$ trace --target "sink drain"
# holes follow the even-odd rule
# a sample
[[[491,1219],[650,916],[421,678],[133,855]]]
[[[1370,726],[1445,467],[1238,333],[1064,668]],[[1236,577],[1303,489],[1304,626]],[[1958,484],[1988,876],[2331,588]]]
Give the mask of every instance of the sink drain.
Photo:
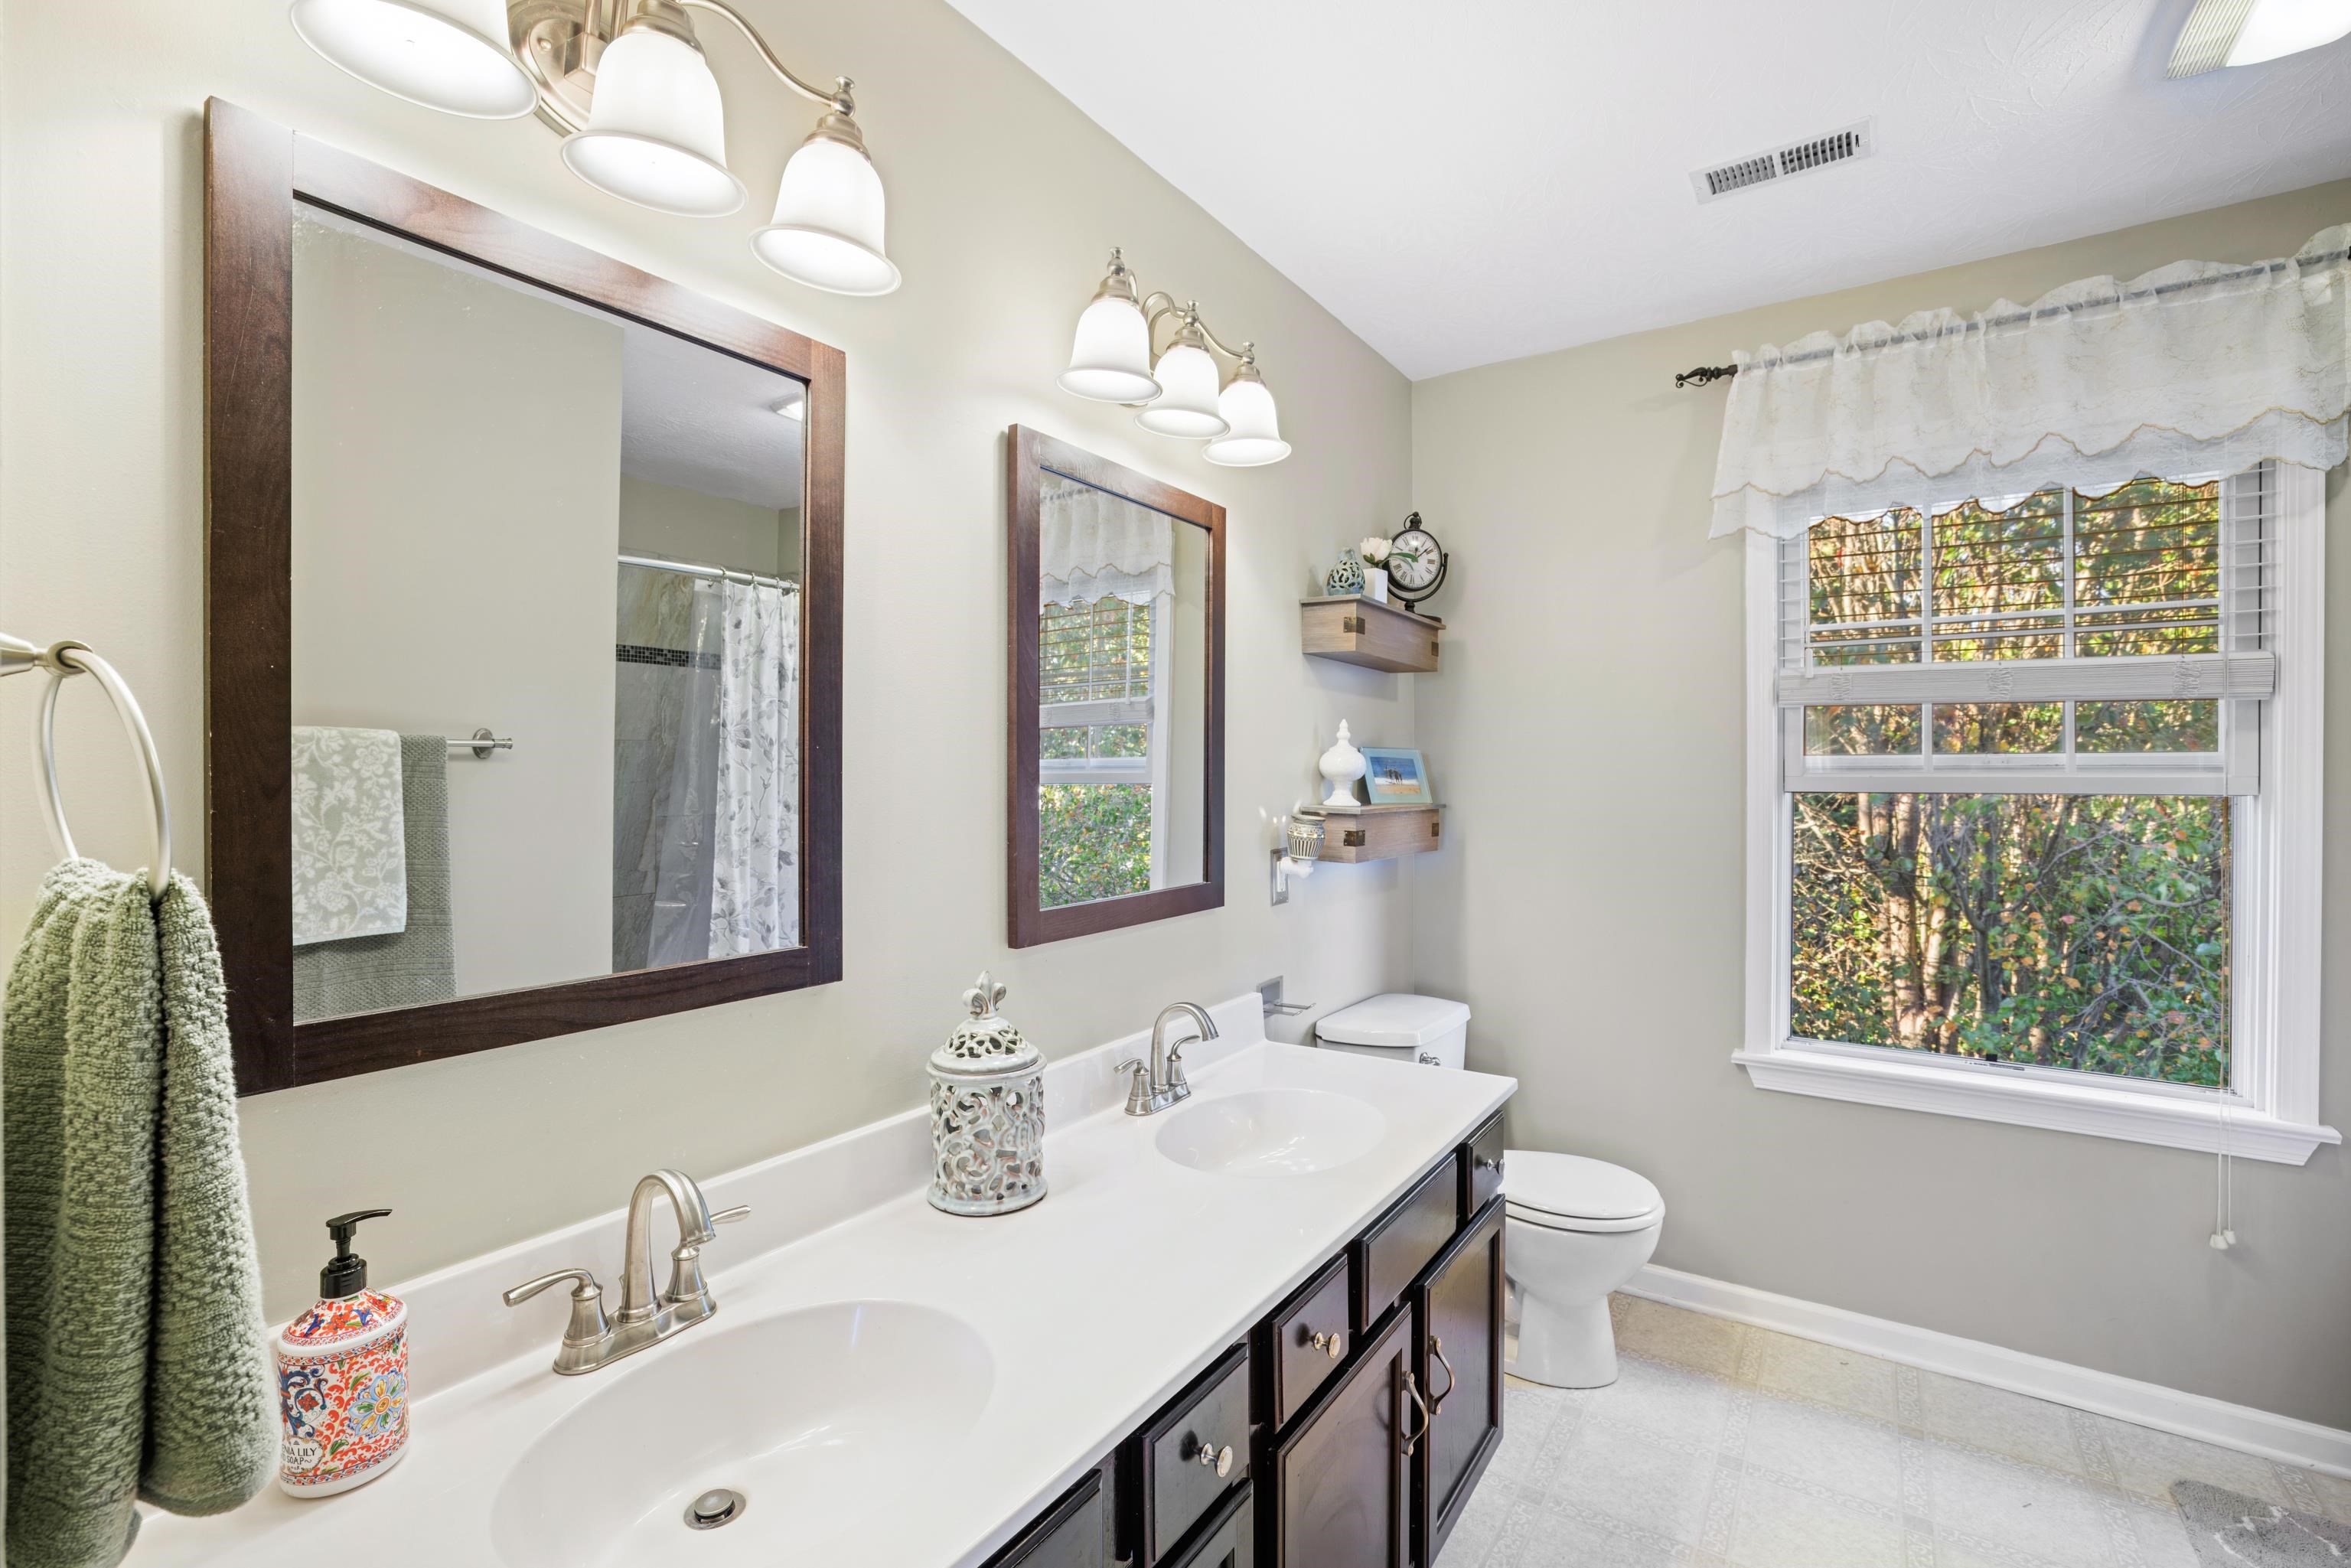
[[[712,1530],[732,1522],[747,1509],[747,1499],[739,1491],[721,1488],[705,1491],[690,1502],[684,1515],[685,1524],[695,1530]]]

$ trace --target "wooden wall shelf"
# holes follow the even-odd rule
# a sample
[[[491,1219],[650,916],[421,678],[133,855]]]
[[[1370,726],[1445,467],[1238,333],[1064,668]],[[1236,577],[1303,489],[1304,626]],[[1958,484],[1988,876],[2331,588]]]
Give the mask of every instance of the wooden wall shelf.
[[[1439,669],[1443,622],[1357,595],[1312,598],[1301,601],[1302,646],[1306,653],[1391,673],[1431,673]]]
[[[1324,818],[1324,841],[1319,859],[1321,862],[1359,863],[1419,853],[1442,848],[1440,806],[1368,806],[1353,811],[1329,810]]]

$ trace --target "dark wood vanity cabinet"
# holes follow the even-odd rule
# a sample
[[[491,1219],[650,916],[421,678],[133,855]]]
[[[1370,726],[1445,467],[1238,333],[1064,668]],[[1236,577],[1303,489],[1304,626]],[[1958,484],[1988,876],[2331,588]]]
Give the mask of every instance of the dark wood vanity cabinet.
[[[1498,1199],[1489,1204],[1431,1265],[1414,1292],[1418,1385],[1428,1406],[1427,1435],[1416,1447],[1415,1535],[1419,1563],[1433,1564],[1501,1439],[1503,1426],[1502,1320],[1505,1287],[1505,1213]]]
[[[1502,1438],[1505,1208],[1499,1196],[1500,1140],[1497,1119],[1431,1169],[1231,1349],[1220,1356],[990,1562],[989,1568],[1432,1568]]]

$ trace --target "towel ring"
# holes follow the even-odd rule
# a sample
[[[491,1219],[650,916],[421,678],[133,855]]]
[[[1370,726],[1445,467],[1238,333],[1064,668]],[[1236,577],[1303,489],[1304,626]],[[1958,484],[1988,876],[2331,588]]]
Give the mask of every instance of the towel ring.
[[[147,877],[152,895],[162,898],[170,882],[172,837],[169,808],[159,754],[137,699],[114,668],[82,643],[69,640],[57,643],[31,662],[50,673],[36,731],[36,759],[42,788],[42,808],[53,841],[68,861],[79,855],[66,821],[56,764],[55,716],[58,695],[68,677],[77,674],[89,674],[109,697],[126,735],[143,763],[152,813],[150,826],[153,853]]]

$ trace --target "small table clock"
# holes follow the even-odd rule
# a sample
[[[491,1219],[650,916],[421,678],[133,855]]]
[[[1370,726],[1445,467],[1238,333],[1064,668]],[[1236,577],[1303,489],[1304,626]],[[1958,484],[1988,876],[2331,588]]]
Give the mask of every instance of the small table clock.
[[[1401,529],[1391,538],[1392,551],[1385,564],[1389,578],[1391,597],[1417,612],[1417,606],[1434,594],[1442,584],[1448,567],[1448,558],[1437,540],[1422,524],[1418,512],[1409,515]]]

